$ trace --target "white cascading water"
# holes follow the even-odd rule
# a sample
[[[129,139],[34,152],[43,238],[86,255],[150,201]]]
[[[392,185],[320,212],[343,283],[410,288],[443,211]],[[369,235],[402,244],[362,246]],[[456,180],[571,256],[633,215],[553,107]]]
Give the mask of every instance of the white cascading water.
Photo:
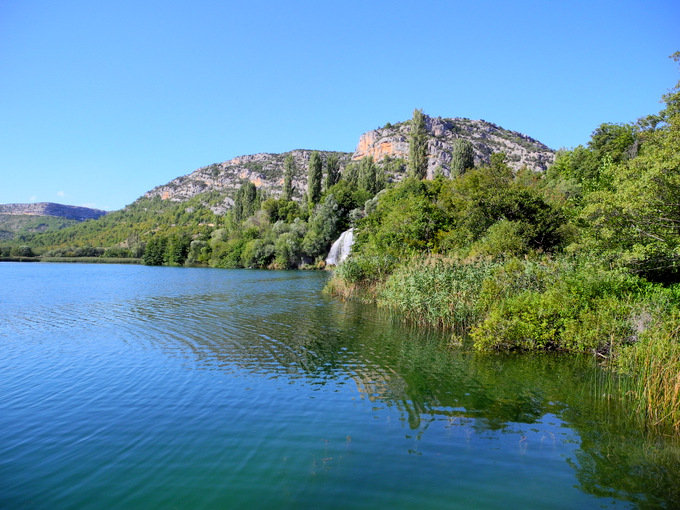
[[[349,254],[354,240],[353,237],[353,229],[349,229],[341,234],[341,236],[334,242],[326,259],[326,265],[339,265]]]

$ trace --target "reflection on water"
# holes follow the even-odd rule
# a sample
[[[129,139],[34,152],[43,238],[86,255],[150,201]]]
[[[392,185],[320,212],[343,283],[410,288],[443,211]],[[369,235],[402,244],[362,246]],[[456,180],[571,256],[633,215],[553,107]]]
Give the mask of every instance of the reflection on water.
[[[553,507],[672,506],[680,502],[678,444],[647,437],[616,402],[603,397],[592,360],[550,355],[524,356],[484,355],[445,349],[446,335],[409,328],[368,306],[338,301],[319,294],[327,275],[314,273],[27,264],[1,264],[0,333],[4,353],[0,367],[0,507],[204,507],[227,506],[356,508],[380,506],[450,508]]]

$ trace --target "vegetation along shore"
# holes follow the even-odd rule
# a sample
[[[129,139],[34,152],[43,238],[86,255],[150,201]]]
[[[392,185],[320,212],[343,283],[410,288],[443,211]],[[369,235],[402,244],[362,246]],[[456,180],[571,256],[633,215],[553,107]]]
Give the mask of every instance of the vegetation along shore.
[[[596,128],[587,145],[553,152],[535,140],[482,121],[431,118],[416,109],[410,122],[384,126],[364,136],[355,154],[297,150],[283,155],[256,155],[205,167],[156,189],[120,211],[42,232],[6,232],[0,247],[0,257],[101,257],[109,259],[140,259],[150,265],[276,268],[322,268],[332,242],[352,226],[355,240],[350,257],[335,269],[326,290],[341,297],[375,302],[417,324],[450,330],[452,343],[480,350],[524,351],[545,349],[593,354],[616,379],[617,397],[630,403],[651,430],[680,435],[680,83],[663,97],[662,111],[626,124],[603,124]]]

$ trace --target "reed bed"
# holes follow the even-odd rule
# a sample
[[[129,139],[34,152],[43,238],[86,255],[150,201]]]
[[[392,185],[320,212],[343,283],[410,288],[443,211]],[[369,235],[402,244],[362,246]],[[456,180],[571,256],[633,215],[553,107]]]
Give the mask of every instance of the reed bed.
[[[645,421],[654,428],[680,433],[680,316],[677,312],[660,327],[649,331],[641,337],[640,341],[624,350],[621,354],[618,364],[620,370],[630,375],[632,386],[628,394],[632,399],[638,413],[644,415]]]

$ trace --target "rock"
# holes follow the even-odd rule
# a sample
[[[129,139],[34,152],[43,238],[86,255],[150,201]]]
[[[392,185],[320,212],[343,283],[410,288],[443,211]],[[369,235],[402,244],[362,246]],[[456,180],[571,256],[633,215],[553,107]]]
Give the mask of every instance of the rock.
[[[508,130],[483,120],[472,120],[464,118],[443,119],[424,116],[429,137],[428,144],[428,177],[432,177],[439,166],[445,175],[449,175],[449,168],[454,139],[461,138],[469,140],[473,145],[476,165],[489,163],[491,154],[498,152],[506,152],[508,165],[516,171],[525,166],[535,171],[544,171],[554,162],[555,151],[536,140],[519,132]],[[410,123],[405,122],[395,125],[391,125],[365,133],[361,137],[351,160],[356,161],[371,155],[377,163],[384,160],[387,156],[408,159]]]

